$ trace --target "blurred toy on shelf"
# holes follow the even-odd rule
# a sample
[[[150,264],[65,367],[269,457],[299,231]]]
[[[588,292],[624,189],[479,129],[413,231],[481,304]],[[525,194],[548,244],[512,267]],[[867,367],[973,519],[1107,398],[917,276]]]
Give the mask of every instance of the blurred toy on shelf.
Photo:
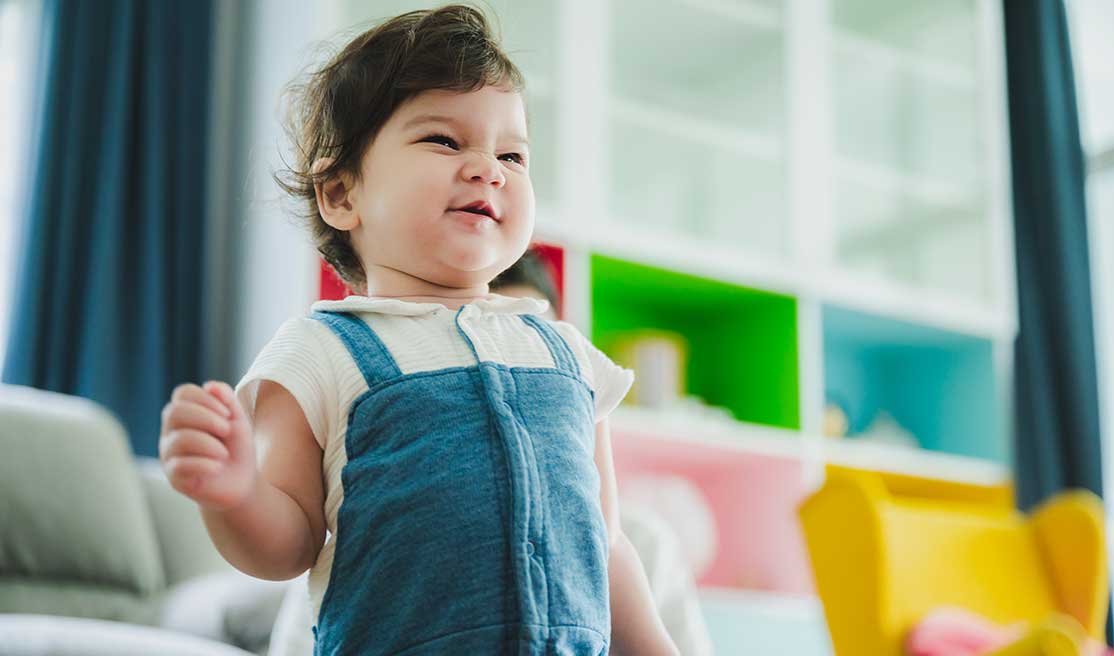
[[[639,505],[654,509],[678,536],[683,555],[697,578],[701,577],[713,563],[719,539],[714,515],[702,491],[688,479],[678,475],[644,472],[626,480],[620,492],[620,497],[625,504]]]
[[[847,436],[849,428],[849,419],[847,414],[838,403],[830,402],[825,407],[823,416],[822,427],[822,432],[825,437],[839,438]]]
[[[681,397],[670,403],[654,409],[662,418],[681,419],[719,420],[732,425],[739,424],[728,408],[711,405],[699,396],[689,394]]]
[[[680,547],[700,586],[771,591],[789,594],[810,594],[812,583],[795,509],[808,490],[801,460],[794,455],[770,451],[740,449],[725,437],[719,444],[701,441],[700,435],[729,434],[716,426],[719,420],[708,422],[688,418],[678,421],[663,418],[668,412],[630,408],[626,413],[617,411],[612,430],[613,458],[621,503],[645,505],[654,509],[678,536]]]
[[[685,376],[688,354],[688,342],[683,336],[675,332],[657,329],[640,329],[622,333],[613,337],[611,343],[616,362],[635,371],[635,381],[627,398],[629,402],[641,406],[658,408],[674,404],[684,395],[686,387]]]
[[[856,440],[914,448],[919,448],[920,444],[915,435],[899,424],[888,411],[880,410],[868,428],[860,434],[855,436]]]

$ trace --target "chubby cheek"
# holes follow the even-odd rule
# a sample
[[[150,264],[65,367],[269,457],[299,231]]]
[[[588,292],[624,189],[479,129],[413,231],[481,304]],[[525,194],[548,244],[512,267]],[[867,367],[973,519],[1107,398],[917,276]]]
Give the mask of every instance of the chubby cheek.
[[[521,214],[510,220],[504,222],[502,228],[505,239],[512,249],[520,249],[525,250],[529,243],[533,235],[534,222],[533,213]]]
[[[502,207],[504,211],[504,227],[532,232],[534,224],[535,212],[535,202],[533,188],[529,177],[520,175],[508,178],[508,186],[499,194],[502,198]]]
[[[416,174],[408,180],[404,187],[397,189],[398,198],[400,205],[398,209],[412,217],[421,217],[426,218],[435,217],[439,218],[443,216],[451,200],[450,195],[450,186],[440,180],[440,176]]]

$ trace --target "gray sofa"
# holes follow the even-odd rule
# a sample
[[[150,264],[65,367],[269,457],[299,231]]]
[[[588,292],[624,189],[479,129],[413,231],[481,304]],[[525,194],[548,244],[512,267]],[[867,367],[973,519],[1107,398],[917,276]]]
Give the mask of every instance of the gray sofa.
[[[0,548],[0,644],[5,654],[35,655],[158,654],[189,656],[196,654],[265,654],[278,608],[289,584],[255,580],[230,568],[212,545],[195,505],[168,485],[155,459],[135,459],[122,425],[101,407],[83,399],[20,387],[0,385]]]

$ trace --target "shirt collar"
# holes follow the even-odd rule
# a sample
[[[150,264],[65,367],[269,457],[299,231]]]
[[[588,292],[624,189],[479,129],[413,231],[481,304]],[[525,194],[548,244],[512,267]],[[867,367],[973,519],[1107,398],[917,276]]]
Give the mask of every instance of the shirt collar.
[[[312,311],[333,312],[367,312],[406,316],[416,316],[441,312],[456,313],[440,303],[428,302],[413,302],[400,299],[351,295],[342,300],[326,301],[318,301],[312,305]],[[476,300],[462,307],[473,306],[485,314],[543,314],[549,307],[549,301],[526,297],[510,297],[491,293],[487,298]]]

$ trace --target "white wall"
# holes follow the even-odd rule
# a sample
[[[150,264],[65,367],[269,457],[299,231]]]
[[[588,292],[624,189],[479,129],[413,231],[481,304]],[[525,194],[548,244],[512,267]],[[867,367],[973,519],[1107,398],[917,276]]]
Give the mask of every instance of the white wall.
[[[236,282],[236,332],[232,354],[235,376],[243,375],[260,349],[288,317],[305,314],[317,293],[317,258],[306,231],[297,224],[289,212],[291,206],[272,179],[272,173],[283,165],[278,153],[288,151],[280,121],[279,101],[282,88],[310,62],[313,47],[320,38],[322,23],[319,4],[296,0],[251,0],[243,4],[242,23],[249,34],[241,49],[244,75],[238,124],[243,127],[236,144],[241,167],[230,177],[239,184],[232,202],[236,219],[233,233],[238,239],[240,271],[231,273]]]
[[[25,190],[30,182],[28,153],[34,77],[34,46],[37,39],[38,0],[0,0],[0,369],[2,369],[8,334],[13,316],[11,305],[14,301],[14,280],[18,258],[17,249],[21,242],[19,226],[24,212]]]

